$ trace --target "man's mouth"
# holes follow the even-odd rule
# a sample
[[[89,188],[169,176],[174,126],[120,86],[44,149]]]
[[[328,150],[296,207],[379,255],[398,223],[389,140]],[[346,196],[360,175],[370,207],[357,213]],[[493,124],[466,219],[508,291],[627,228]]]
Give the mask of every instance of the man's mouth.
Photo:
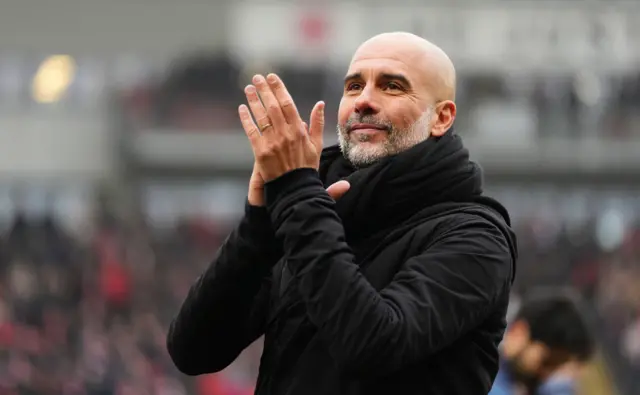
[[[358,136],[373,136],[382,132],[386,132],[388,129],[384,126],[373,124],[367,124],[362,123],[362,124],[353,124],[349,130],[349,133],[352,133]]]
[[[380,138],[388,131],[387,127],[374,124],[369,124],[361,123],[361,124],[353,124],[349,130],[349,135],[354,139],[361,143],[372,142],[380,141]]]

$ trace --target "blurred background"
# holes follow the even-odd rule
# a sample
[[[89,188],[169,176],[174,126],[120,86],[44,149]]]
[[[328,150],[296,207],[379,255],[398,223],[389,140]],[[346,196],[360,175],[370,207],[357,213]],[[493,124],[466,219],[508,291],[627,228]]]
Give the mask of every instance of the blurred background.
[[[305,115],[318,99],[328,102],[327,143],[335,142],[334,120],[342,89],[341,82],[354,49],[364,40],[382,31],[407,30],[432,40],[450,54],[459,72],[457,129],[486,172],[487,191],[509,207],[519,236],[521,255],[513,302],[537,285],[568,285],[578,290],[589,303],[589,319],[598,337],[601,351],[585,380],[585,394],[640,394],[640,44],[640,3],[614,1],[407,1],[290,1],[286,2],[202,0],[0,0],[0,223],[4,236],[0,245],[0,394],[127,395],[251,395],[260,353],[259,341],[222,374],[191,379],[181,376],[171,365],[164,347],[166,328],[196,276],[203,270],[243,207],[252,161],[250,150],[235,111],[243,99],[242,89],[254,73],[279,72]]]

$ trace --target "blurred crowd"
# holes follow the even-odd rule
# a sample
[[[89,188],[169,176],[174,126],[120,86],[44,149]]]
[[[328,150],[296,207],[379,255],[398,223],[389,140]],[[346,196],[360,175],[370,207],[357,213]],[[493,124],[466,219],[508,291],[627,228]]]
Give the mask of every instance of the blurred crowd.
[[[38,218],[16,215],[1,244],[0,311],[0,393],[10,395],[108,395],[246,395],[251,394],[261,351],[259,342],[246,351],[235,364],[222,373],[193,379],[182,376],[173,368],[165,349],[165,336],[169,321],[178,308],[190,285],[212,257],[228,230],[226,225],[202,219],[184,220],[169,228],[148,225],[142,222],[123,224],[106,217],[97,220],[91,230],[68,232],[52,217]],[[602,236],[595,221],[576,227],[529,218],[517,221],[521,256],[514,300],[537,285],[572,285],[585,296],[593,310],[593,322],[605,347],[607,359],[623,384],[637,388],[640,371],[640,226],[628,228],[614,249]]]
[[[157,231],[140,226],[133,227],[115,226],[112,221],[101,221],[92,231],[81,234],[67,232],[52,218],[31,218],[17,215],[3,239],[1,253],[0,310],[0,393],[8,395],[112,395],[218,395],[252,395],[252,382],[256,373],[259,349],[247,350],[247,362],[240,361],[223,376],[187,380],[173,368],[165,348],[166,331],[171,316],[177,310],[191,283],[214,253],[224,232],[200,221],[180,224],[176,229]]]
[[[460,109],[456,122],[459,131],[466,134],[518,137],[554,136],[558,137],[599,136],[622,139],[637,136],[640,125],[640,115],[636,110],[640,104],[640,73],[610,76],[591,73],[586,70],[576,74],[486,74],[464,73],[458,76],[457,102]],[[327,120],[334,120],[343,87],[341,82],[347,70],[335,70],[321,64],[310,66],[283,64],[243,64],[224,54],[211,55],[202,53],[178,59],[166,73],[160,73],[123,92],[123,108],[131,130],[146,130],[205,131],[238,129],[237,106],[245,101],[243,88],[255,73],[277,72],[283,79],[302,114],[308,114],[317,100],[327,101]]]

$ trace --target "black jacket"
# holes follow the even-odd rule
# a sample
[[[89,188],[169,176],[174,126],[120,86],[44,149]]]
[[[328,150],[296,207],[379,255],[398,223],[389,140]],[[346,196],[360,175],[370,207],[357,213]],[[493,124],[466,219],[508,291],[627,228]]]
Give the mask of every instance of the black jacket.
[[[168,350],[176,366],[185,374],[194,375],[220,371],[230,364],[245,347],[264,334],[265,342],[256,393],[285,395],[342,394],[374,394],[487,395],[498,370],[498,346],[506,326],[505,318],[510,288],[515,274],[516,246],[506,210],[494,200],[481,196],[482,172],[470,159],[458,136],[451,132],[438,139],[432,138],[404,152],[365,169],[355,171],[334,146],[323,151],[320,170],[299,169],[266,184],[267,209],[247,206],[244,218],[222,246],[212,264],[195,283],[168,333]],[[335,203],[324,188],[343,177],[351,182],[351,190]]]

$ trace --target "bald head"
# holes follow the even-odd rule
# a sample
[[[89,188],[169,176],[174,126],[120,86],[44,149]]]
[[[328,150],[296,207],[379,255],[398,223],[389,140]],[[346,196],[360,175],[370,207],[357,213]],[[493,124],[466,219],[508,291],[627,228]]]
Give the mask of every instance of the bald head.
[[[367,166],[384,157],[399,153],[433,136],[438,138],[450,130],[456,117],[455,94],[455,71],[451,60],[439,47],[413,34],[397,32],[377,35],[363,43],[354,54],[344,81],[344,90],[338,114],[338,135],[341,148],[346,157],[356,166]]]
[[[427,83],[437,100],[455,100],[456,76],[454,65],[446,53],[438,46],[414,34],[405,32],[391,32],[377,35],[364,42],[356,51],[352,59],[351,64],[357,61],[372,58],[390,58],[404,63],[409,67],[414,68],[428,79]]]

